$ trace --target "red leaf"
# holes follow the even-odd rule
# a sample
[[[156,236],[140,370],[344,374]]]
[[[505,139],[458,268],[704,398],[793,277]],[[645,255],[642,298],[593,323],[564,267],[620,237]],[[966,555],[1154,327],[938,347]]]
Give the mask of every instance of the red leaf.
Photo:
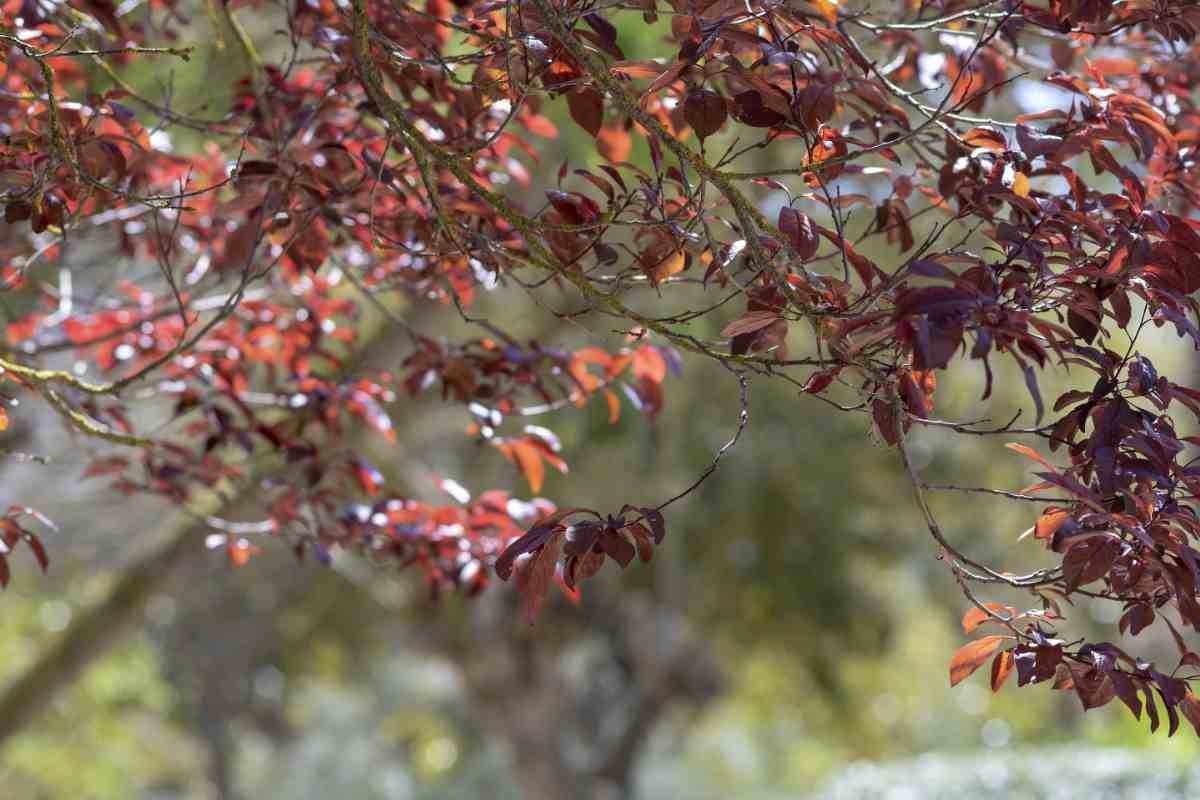
[[[6,337],[9,344],[18,344],[33,337],[37,332],[38,327],[43,317],[43,314],[35,314],[16,322],[10,323],[6,329]],[[10,202],[8,208],[13,207]]]
[[[522,613],[528,623],[532,625],[544,601],[545,596],[555,572],[560,549],[558,537],[551,539],[534,555],[518,566],[517,585]]]
[[[370,496],[376,496],[384,482],[382,474],[372,465],[361,457],[356,457],[350,460],[349,467],[357,483],[364,493]]]
[[[779,229],[788,239],[789,243],[803,261],[807,261],[815,256],[818,248],[819,240],[816,234],[811,218],[789,206],[785,206],[780,210],[778,222]]]
[[[1145,707],[1147,715],[1150,720],[1150,729],[1151,733],[1156,732],[1159,725],[1159,719],[1156,705],[1154,699],[1153,692],[1150,685],[1146,684],[1141,686],[1145,701]]]
[[[1099,669],[1075,662],[1066,662],[1072,676],[1073,687],[1082,704],[1085,711],[1105,705],[1115,697],[1115,690],[1113,684],[1108,675]]]
[[[684,103],[684,118],[702,140],[717,132],[723,125],[726,120],[728,113],[726,101],[720,94],[707,90],[692,90],[687,96]]]
[[[766,310],[750,311],[727,324],[719,334],[723,337],[732,337],[756,331],[766,327],[780,319],[779,315],[776,311]]]
[[[572,117],[576,123],[593,137],[597,137],[603,125],[603,95],[593,87],[583,87],[572,92],[567,95],[568,108]]]
[[[786,121],[786,117],[774,110],[764,103],[762,94],[756,90],[751,89],[734,96],[735,113],[738,120],[749,127],[760,128],[767,128],[782,124]]]
[[[625,528],[633,536],[639,558],[643,563],[647,563],[651,561],[653,554],[653,545],[651,542],[651,533],[645,526],[640,523],[633,523]]]
[[[48,555],[42,543],[38,537],[31,533],[26,532],[25,539],[44,573],[47,571],[49,563]]]
[[[890,445],[895,445],[899,440],[899,432],[897,428],[895,415],[890,404],[882,399],[875,399],[872,404],[872,413],[877,428],[884,439]]]
[[[1111,674],[1111,678],[1116,696],[1124,702],[1136,719],[1140,719],[1142,707],[1142,703],[1137,694],[1137,690],[1133,682],[1126,673],[1114,670]]]
[[[590,550],[579,556],[570,558],[565,575],[568,585],[577,585],[596,574],[606,561],[605,553]]]
[[[1192,725],[1198,737],[1200,737],[1200,702],[1195,695],[1188,691],[1178,706],[1183,715]]]
[[[842,369],[838,367],[833,369],[821,371],[813,373],[805,383],[801,393],[808,394],[819,394],[831,385]]]
[[[661,544],[665,537],[666,530],[664,517],[662,513],[656,509],[643,507],[635,510],[640,512],[644,521],[649,524],[652,531],[655,544]]]
[[[507,581],[512,574],[515,561],[519,556],[537,549],[564,530],[562,521],[569,516],[587,510],[580,508],[571,508],[558,511],[543,518],[526,533],[508,545],[495,562],[494,569],[501,579]]]
[[[627,539],[611,528],[607,528],[598,538],[597,545],[600,549],[619,563],[622,568],[627,567],[636,554],[635,548]]]

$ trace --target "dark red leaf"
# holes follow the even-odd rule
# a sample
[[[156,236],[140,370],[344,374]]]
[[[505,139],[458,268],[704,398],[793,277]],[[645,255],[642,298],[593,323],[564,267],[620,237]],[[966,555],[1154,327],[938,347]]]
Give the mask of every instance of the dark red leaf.
[[[644,520],[649,524],[652,531],[655,544],[661,544],[665,537],[666,530],[664,517],[662,513],[656,509],[650,508],[641,508],[639,510]]]
[[[26,532],[25,539],[30,548],[33,552],[43,573],[47,571],[49,563],[48,555],[41,541],[36,535]]]
[[[755,90],[748,90],[737,95],[733,98],[735,106],[735,117],[746,126],[757,128],[767,128],[777,126],[785,122],[785,117],[764,104],[761,94]]]
[[[604,115],[604,101],[603,96],[596,88],[585,86],[570,92],[567,96],[568,107],[572,117],[577,124],[593,137],[598,136],[603,125]]]
[[[815,256],[818,248],[819,241],[810,218],[805,214],[785,205],[779,212],[778,226],[780,230],[787,238],[789,243],[802,260],[807,261]]]
[[[495,562],[494,567],[498,576],[503,580],[508,580],[512,573],[515,560],[521,555],[531,552],[543,546],[546,542],[562,533],[566,529],[562,522],[567,516],[587,510],[579,508],[572,508],[553,513],[541,520],[526,533],[508,545]]]
[[[742,316],[728,323],[721,331],[721,337],[733,337],[757,331],[774,323],[781,318],[776,311],[762,310],[764,311],[749,311]]]
[[[689,92],[684,102],[684,118],[702,140],[714,134],[723,126],[728,114],[726,100],[718,94],[709,90],[696,89]]]
[[[520,597],[522,613],[527,623],[532,625],[544,601],[547,591],[554,576],[559,553],[559,541],[555,538],[548,541],[541,549],[518,568],[517,587]]]
[[[596,545],[605,553],[619,563],[622,568],[627,567],[634,557],[636,553],[635,547],[625,538],[611,528],[607,528],[600,536]]]
[[[886,442],[890,445],[895,445],[899,440],[899,434],[896,424],[895,414],[890,404],[882,399],[877,399],[872,402],[872,412],[876,427]]]

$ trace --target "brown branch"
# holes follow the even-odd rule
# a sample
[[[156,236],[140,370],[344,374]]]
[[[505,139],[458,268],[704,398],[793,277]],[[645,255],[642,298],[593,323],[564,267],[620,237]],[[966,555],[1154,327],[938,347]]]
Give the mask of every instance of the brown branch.
[[[1060,570],[1038,570],[1026,575],[1015,575],[999,572],[966,556],[947,540],[928,503],[925,493],[925,484],[919,476],[909,456],[904,428],[904,417],[906,412],[898,395],[893,400],[892,406],[897,432],[897,447],[912,486],[916,503],[923,516],[930,534],[950,559],[949,563],[956,576],[961,576],[976,582],[987,583],[1000,583],[1021,588],[1029,588],[1050,583],[1056,579]]]

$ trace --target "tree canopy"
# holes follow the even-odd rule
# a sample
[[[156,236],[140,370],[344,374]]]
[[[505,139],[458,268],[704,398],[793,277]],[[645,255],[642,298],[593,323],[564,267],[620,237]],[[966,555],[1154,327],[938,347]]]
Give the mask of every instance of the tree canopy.
[[[990,685],[1046,683],[1075,692],[1086,709],[1119,700],[1152,727],[1200,726],[1200,703],[1189,688],[1200,662],[1184,632],[1200,632],[1196,436],[1186,432],[1200,414],[1196,375],[1165,376],[1145,354],[1145,338],[1160,328],[1199,348],[1200,224],[1196,214],[1200,10],[1181,0],[1003,0],[616,2],[453,0],[209,4],[227,35],[213,44],[240,68],[232,86],[198,86],[199,97],[133,83],[130,69],[193,58],[185,3],[3,0],[0,183],[5,211],[0,272],[7,329],[0,350],[0,428],[19,429],[25,410],[44,403],[75,433],[91,459],[83,475],[128,495],[154,495],[193,522],[154,564],[162,569],[207,545],[237,565],[274,546],[325,562],[340,548],[419,574],[433,592],[480,593],[496,577],[515,584],[530,623],[551,591],[586,604],[581,585],[609,562],[649,561],[668,533],[671,504],[700,491],[750,422],[749,395],[757,382],[789,383],[799,413],[854,414],[904,467],[929,538],[965,597],[964,633],[977,635],[949,659],[952,685],[990,663]],[[740,406],[723,444],[667,497],[630,497],[620,508],[575,507],[539,497],[549,469],[566,473],[571,454],[537,416],[598,405],[612,423],[631,410],[652,421],[669,410],[672,375],[697,359],[719,363]],[[509,462],[523,489],[472,486],[471,476],[433,476],[446,498],[438,504],[394,495],[361,443],[395,440],[396,426],[439,422],[407,414],[411,397],[434,393],[454,410],[484,455]],[[929,499],[935,491],[991,495],[1022,505],[1048,566],[1017,568],[1030,543],[997,565],[942,530]],[[909,438],[919,428],[952,433],[1032,464],[1036,482],[1019,491],[966,477],[951,485],[926,482]],[[54,511],[14,501],[1,521],[0,584],[12,579],[12,552],[27,548],[44,570],[55,554],[42,543]],[[1080,638],[1070,619],[1078,597],[1117,605],[1111,641]],[[530,339],[488,311],[519,306],[555,319],[562,341]],[[994,382],[1022,381],[1028,408],[1007,421],[983,419]],[[939,397],[981,371],[980,415],[940,416]],[[539,157],[567,124],[594,144],[558,166]],[[1169,629],[1178,651],[1159,666],[1133,647],[1148,627]],[[655,52],[627,58],[621,31],[653,25]],[[1042,397],[1051,372],[1071,383],[1058,397]],[[268,48],[248,25],[271,30]]]

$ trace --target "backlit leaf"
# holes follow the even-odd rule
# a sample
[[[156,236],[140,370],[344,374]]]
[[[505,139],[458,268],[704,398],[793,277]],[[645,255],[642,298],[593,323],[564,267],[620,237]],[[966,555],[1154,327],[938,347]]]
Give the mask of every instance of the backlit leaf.
[[[963,615],[962,624],[964,633],[971,633],[981,624],[994,618],[983,610],[977,607],[972,607]],[[1012,618],[1016,613],[1016,609],[1011,606],[999,603],[984,603],[987,609],[1003,617]]]
[[[1018,196],[1024,198],[1028,198],[1031,188],[1029,179],[1024,173],[1016,172],[1011,189]]]
[[[960,648],[951,660],[949,668],[950,686],[956,685],[982,666],[1009,637],[993,635],[969,643]]]
[[[969,130],[961,137],[964,144],[974,148],[983,148],[991,150],[1003,151],[1007,149],[1007,141],[1002,133],[990,128],[977,127]]]
[[[517,590],[519,594],[522,615],[528,624],[533,624],[543,604],[548,589],[555,574],[560,548],[558,538],[552,538],[539,550],[519,565],[517,571]]]
[[[1011,650],[1005,650],[997,654],[992,663],[990,684],[993,692],[998,692],[1005,682],[1012,671],[1014,666],[1014,662],[1013,655]]]

